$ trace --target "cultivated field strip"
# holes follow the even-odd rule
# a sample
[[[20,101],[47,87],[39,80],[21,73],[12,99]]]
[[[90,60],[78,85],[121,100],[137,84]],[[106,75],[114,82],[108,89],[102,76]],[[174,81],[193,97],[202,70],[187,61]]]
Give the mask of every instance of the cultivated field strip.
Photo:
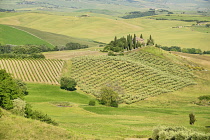
[[[12,74],[14,78],[24,80],[22,81],[29,82],[47,83],[50,84],[59,84],[59,82],[58,82],[61,72],[64,62],[65,61],[57,60],[53,60],[41,59],[37,60],[33,59],[0,59],[0,69],[5,69],[7,72]]]
[[[137,59],[133,60],[136,56],[131,54],[130,56],[118,57],[110,57],[106,56],[94,57],[80,57],[72,59],[72,76],[75,78],[82,90],[86,91],[88,93],[92,93],[97,96],[101,87],[105,86],[108,84],[121,90],[120,96],[122,101],[126,103],[133,103],[144,99],[150,96],[154,96],[160,94],[177,90],[187,86],[193,84],[192,75],[190,74],[188,69],[177,64],[172,64],[168,62],[164,62],[168,60],[158,60],[159,61],[164,61],[156,63],[157,59],[151,59],[150,58],[151,62],[147,61],[147,56],[143,54],[140,58],[145,60],[143,61]],[[158,66],[160,63],[161,66]]]

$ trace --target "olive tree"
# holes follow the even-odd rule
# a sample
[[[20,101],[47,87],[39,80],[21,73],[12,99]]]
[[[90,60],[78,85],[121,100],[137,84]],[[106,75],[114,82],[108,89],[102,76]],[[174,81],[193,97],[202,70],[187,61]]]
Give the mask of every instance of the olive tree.
[[[115,92],[112,88],[108,87],[105,87],[101,88],[99,96],[99,100],[101,104],[108,106],[114,107],[118,107],[118,101],[119,97],[117,92]]]

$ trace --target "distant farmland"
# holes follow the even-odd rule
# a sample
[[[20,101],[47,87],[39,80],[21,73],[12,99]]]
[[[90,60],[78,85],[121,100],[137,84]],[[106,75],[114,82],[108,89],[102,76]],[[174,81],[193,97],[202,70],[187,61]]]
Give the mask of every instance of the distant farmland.
[[[35,82],[53,84],[59,84],[59,82],[58,82],[61,72],[64,62],[65,61],[57,60],[45,60],[47,59],[41,60],[34,60],[30,59],[26,60],[20,59],[0,59],[0,69],[4,69],[9,73],[11,73],[14,77],[15,78],[20,79],[26,82]]]

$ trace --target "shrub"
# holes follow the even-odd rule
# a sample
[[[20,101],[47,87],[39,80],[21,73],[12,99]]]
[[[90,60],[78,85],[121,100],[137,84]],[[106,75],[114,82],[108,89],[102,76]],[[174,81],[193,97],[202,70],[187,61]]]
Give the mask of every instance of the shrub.
[[[116,54],[112,52],[110,52],[109,51],[108,56],[116,56]]]
[[[119,98],[118,93],[115,92],[112,88],[108,87],[105,87],[101,88],[100,94],[99,96],[101,104],[108,106],[114,107],[118,107],[118,100]]]
[[[196,121],[195,116],[192,112],[190,115],[189,113],[190,123],[192,126],[195,122]]]
[[[198,97],[199,100],[210,100],[210,95],[206,95]]]
[[[73,78],[67,77],[62,77],[60,81],[60,88],[62,89],[69,90],[72,91],[77,89],[75,88],[77,84],[75,80]]]
[[[51,119],[48,115],[36,110],[32,110],[32,109],[31,105],[27,104],[26,105],[25,112],[26,116],[24,117],[29,118],[42,121],[42,122],[46,122],[46,123],[54,125],[58,125],[58,123]]]
[[[95,100],[90,100],[89,103],[90,106],[95,106]]]
[[[206,134],[192,131],[193,130],[189,130],[184,127],[178,126],[180,127],[169,127],[163,126],[159,126],[155,128],[154,127],[153,134],[153,139],[156,140],[209,140],[210,138],[210,134]]]
[[[0,119],[2,117],[3,113],[0,107]]]
[[[13,113],[20,116],[25,116],[25,112],[26,102],[25,101],[20,99],[21,98],[16,98],[18,99],[14,99],[13,102],[13,109],[11,110],[12,112]]]

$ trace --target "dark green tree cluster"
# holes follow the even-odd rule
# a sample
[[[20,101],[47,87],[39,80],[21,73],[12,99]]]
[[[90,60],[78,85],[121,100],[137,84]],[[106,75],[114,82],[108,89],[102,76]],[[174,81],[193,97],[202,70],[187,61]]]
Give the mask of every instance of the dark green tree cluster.
[[[148,39],[146,44],[150,46],[154,45],[154,40],[151,35],[150,35],[149,39]]]
[[[70,90],[71,91],[76,90],[76,87],[77,83],[73,78],[67,77],[62,77],[60,81],[60,87],[61,89]]]
[[[16,99],[18,98],[23,99],[23,98],[27,93],[28,95],[27,89],[24,84],[20,81],[19,80],[15,80],[10,76],[12,75],[8,74],[5,70],[0,70],[0,106],[3,108],[8,110],[13,108],[13,104],[12,100]]]
[[[0,58],[23,58],[21,59],[28,58],[44,58],[46,57],[42,54],[40,53],[43,52],[50,51],[51,49],[46,46],[42,45],[41,46],[31,45],[18,46],[6,45],[0,45]]]
[[[210,95],[206,95],[198,97],[199,100],[209,100],[210,102]]]
[[[0,8],[0,12],[15,12],[15,10],[13,9],[9,10],[11,9],[4,9]]]
[[[199,100],[195,102],[197,105],[206,106],[210,106],[210,95],[206,95],[198,97]]]
[[[210,51],[203,51],[203,54],[210,54]]]
[[[143,36],[141,33],[140,37],[138,37],[134,34],[133,36],[129,34],[126,38],[124,37],[120,37],[122,38],[117,39],[116,35],[114,39],[114,40],[109,43],[106,47],[105,46],[103,51],[108,52],[108,51],[117,52],[123,52],[125,50],[131,50],[139,48],[145,45],[144,38],[143,40]],[[152,38],[150,34],[150,38],[148,40],[147,44],[150,45],[154,44],[154,40]]]
[[[29,58],[45,58],[45,56],[41,53],[44,52],[53,51],[70,50],[74,50],[79,49],[88,48],[88,45],[82,45],[78,43],[74,43],[70,42],[71,43],[67,43],[66,46],[56,46],[53,48],[52,49],[44,45],[23,45],[19,46],[15,45],[1,45],[0,43],[0,58],[22,58],[20,59]]]
[[[164,50],[168,51],[172,51],[181,52],[181,47],[177,46],[170,46],[172,47],[158,45],[156,44],[155,46]]]
[[[52,50],[57,51],[70,50],[74,50],[88,48],[89,46],[88,45],[84,45],[77,43],[70,42],[68,43],[64,46],[57,46]]]
[[[9,74],[4,70],[0,70],[0,107],[5,108],[3,109],[9,110],[15,114],[18,115],[24,116],[24,117],[38,120],[51,124],[55,125],[59,125],[57,123],[48,116],[47,115],[35,110],[32,110],[32,107],[24,101],[24,96],[28,94],[27,88],[25,83],[24,83],[20,80],[13,79],[11,75]]]
[[[158,45],[156,44],[155,46],[164,50],[169,51],[173,51],[186,53],[193,54],[210,54],[210,51],[204,51],[203,50],[203,53],[201,49],[191,48],[183,48],[176,46],[172,46],[170,47]]]
[[[90,106],[95,106],[96,103],[95,100],[90,100],[89,103]]]
[[[81,49],[88,48],[88,45],[82,45],[78,43],[69,42],[71,43],[67,43],[65,48],[63,49],[68,50],[72,50]]]
[[[143,12],[139,11],[129,12],[128,15],[122,17],[122,18],[127,19],[137,18],[142,17],[156,15],[155,10],[153,9],[148,10],[150,11]]]
[[[200,50],[202,49],[189,48],[183,48],[182,51],[183,53],[196,54],[201,54],[204,53]]]

